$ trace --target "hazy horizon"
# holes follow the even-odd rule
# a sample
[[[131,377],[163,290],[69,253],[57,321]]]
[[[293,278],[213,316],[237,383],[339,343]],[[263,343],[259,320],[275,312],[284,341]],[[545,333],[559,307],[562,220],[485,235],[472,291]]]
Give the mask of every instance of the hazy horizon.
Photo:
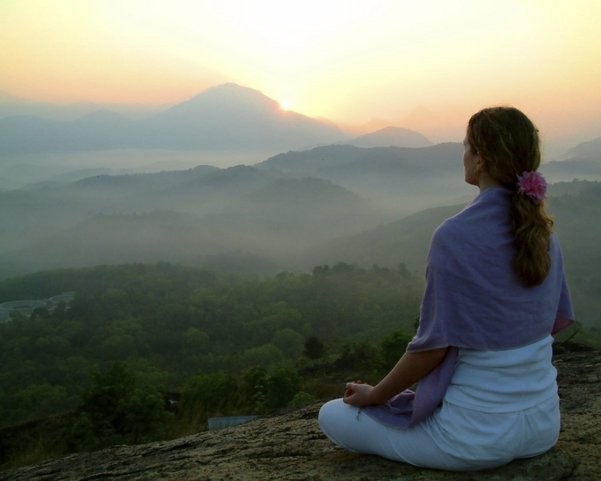
[[[177,104],[213,86],[233,82],[258,90],[290,110],[315,118],[326,118],[341,126],[390,125],[413,128],[436,142],[460,141],[468,116],[486,105],[513,104],[530,115],[553,150],[601,136],[601,69],[601,42],[597,26],[601,17],[601,4],[589,0],[546,2],[540,0],[499,2],[468,0],[450,3],[438,1],[421,4],[393,1],[364,2],[312,1],[297,5],[265,0],[251,3],[229,0],[217,4],[179,0],[170,3],[130,1],[21,0],[0,5],[0,41],[9,47],[0,51],[0,64],[7,66],[0,82],[0,92],[27,100],[60,104],[93,103],[158,109]]]
[[[151,117],[224,85],[239,85],[242,89],[257,90],[250,86],[244,86],[231,81],[224,84],[212,86],[192,96],[174,104],[154,105],[83,102],[65,103],[42,102],[16,97],[0,91],[0,119],[16,116],[28,116],[57,121],[69,122],[81,119],[92,113],[103,111],[113,112],[132,120],[142,120]],[[461,142],[467,120],[461,125],[437,119],[436,113],[418,106],[412,113],[403,119],[395,121],[374,117],[361,124],[355,124],[347,122],[337,122],[331,119],[307,116],[316,120],[332,124],[341,129],[349,139],[374,132],[387,127],[397,127],[412,130],[427,137],[433,144],[449,142]],[[161,154],[160,149],[149,150],[150,156],[156,158],[155,162],[168,167],[168,158],[177,157],[172,168],[187,167],[206,163],[220,167],[226,167],[239,164],[251,165],[281,152],[277,149],[264,149],[263,153],[237,151],[237,148],[225,149],[221,152],[204,152],[201,148],[194,153],[176,149],[165,149]],[[541,132],[544,161],[565,160],[568,150],[579,144],[601,137],[601,119],[599,124],[582,125],[579,131],[570,135],[566,132]],[[93,157],[97,159],[108,150],[116,151],[119,149],[98,149]],[[292,109],[286,109],[280,104],[279,108],[284,112],[299,113]],[[114,156],[114,152],[108,153],[108,157]],[[181,162],[182,156],[188,160]],[[202,160],[190,160],[195,157]],[[142,161],[140,165],[148,163]]]

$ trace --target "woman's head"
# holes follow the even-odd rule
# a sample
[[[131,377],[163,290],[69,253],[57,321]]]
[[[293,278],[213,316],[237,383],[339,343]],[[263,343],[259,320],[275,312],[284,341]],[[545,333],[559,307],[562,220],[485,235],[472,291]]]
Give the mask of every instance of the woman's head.
[[[549,272],[551,260],[549,255],[550,237],[553,221],[545,212],[543,199],[544,193],[544,179],[537,174],[533,174],[539,167],[541,161],[538,131],[528,117],[513,107],[494,107],[481,110],[471,117],[468,124],[466,138],[471,154],[477,158],[486,174],[496,182],[514,192],[511,208],[516,250],[514,261],[514,268],[524,284],[528,286],[534,286],[543,282]],[[535,192],[523,188],[526,182],[534,183],[531,187],[543,187]]]
[[[540,152],[538,131],[529,118],[520,111],[512,107],[493,107],[481,110],[471,117],[468,124],[466,138],[473,153],[479,155],[483,162],[485,171],[495,180],[506,187],[516,190],[518,177],[525,171],[531,172],[537,170],[540,164]]]

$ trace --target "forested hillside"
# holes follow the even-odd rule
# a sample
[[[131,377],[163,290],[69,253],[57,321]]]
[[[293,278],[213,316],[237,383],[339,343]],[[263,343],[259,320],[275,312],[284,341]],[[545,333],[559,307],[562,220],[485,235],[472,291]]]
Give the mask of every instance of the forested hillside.
[[[49,310],[40,308],[29,318],[16,313],[11,320],[0,325],[0,384],[11,388],[0,391],[0,419],[3,427],[62,413],[72,413],[59,422],[61,450],[88,449],[119,442],[136,442],[203,429],[208,415],[225,414],[260,414],[293,402],[337,395],[340,383],[350,377],[368,378],[389,368],[401,354],[415,326],[422,284],[401,265],[396,269],[373,268],[366,270],[341,263],[333,266],[317,266],[311,274],[284,273],[268,278],[229,276],[213,272],[162,264],[51,271],[8,280],[0,283],[0,300],[44,298],[63,291],[76,291],[74,302]],[[179,409],[168,411],[163,407],[166,393],[176,393]]]

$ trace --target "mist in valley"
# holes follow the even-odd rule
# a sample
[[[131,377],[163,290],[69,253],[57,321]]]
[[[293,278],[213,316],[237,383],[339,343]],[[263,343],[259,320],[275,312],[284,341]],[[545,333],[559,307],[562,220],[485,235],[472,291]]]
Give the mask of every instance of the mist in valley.
[[[459,142],[433,144],[421,133],[393,126],[354,138],[330,124],[282,111],[274,101],[251,89],[227,84],[170,108],[128,120],[121,114],[103,112],[69,120],[11,116],[0,119],[0,135],[5,139],[0,154],[0,271],[3,278],[47,269],[161,261],[233,271],[272,275],[284,271],[308,272],[316,265],[344,262],[362,265],[405,266],[421,276],[432,230],[446,217],[456,212],[478,193],[463,181],[462,146]],[[552,185],[549,208],[557,210],[557,228],[568,239],[574,238],[562,224],[567,217],[573,231],[590,230],[599,202],[568,211],[562,208],[564,196],[576,205],[597,190],[601,175],[601,144],[596,140],[571,148],[568,161],[547,160],[541,169]],[[574,275],[590,278],[586,265],[577,266]],[[582,252],[595,256],[594,240]],[[49,131],[39,130],[40,123],[51,127]],[[291,148],[278,150],[283,143]],[[564,248],[570,252],[570,240]]]

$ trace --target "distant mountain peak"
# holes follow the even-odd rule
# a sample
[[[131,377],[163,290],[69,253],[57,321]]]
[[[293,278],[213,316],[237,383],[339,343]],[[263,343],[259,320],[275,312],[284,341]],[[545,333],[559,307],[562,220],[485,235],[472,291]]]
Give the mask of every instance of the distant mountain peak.
[[[599,137],[579,144],[569,149],[567,153],[573,157],[596,157],[598,158],[601,151],[601,137]]]
[[[346,142],[351,145],[359,147],[385,147],[392,146],[418,148],[431,146],[432,142],[419,132],[401,127],[391,126],[380,129],[371,133],[365,134]]]
[[[259,105],[269,109],[278,109],[279,105],[276,101],[268,97],[260,91],[231,82],[229,82],[208,89],[198,94],[186,101],[173,107],[178,108],[185,105],[212,105],[216,103],[223,105],[233,105],[240,106],[240,104],[249,104],[255,107]]]
[[[237,91],[253,92],[258,94],[263,95],[259,90],[244,86],[234,82],[227,82],[222,84],[211,87],[205,90],[204,93],[220,91],[226,92]]]
[[[192,99],[194,98],[217,95],[244,95],[261,97],[268,98],[259,90],[244,86],[238,84],[233,82],[230,82],[218,85],[209,88],[192,97]]]

